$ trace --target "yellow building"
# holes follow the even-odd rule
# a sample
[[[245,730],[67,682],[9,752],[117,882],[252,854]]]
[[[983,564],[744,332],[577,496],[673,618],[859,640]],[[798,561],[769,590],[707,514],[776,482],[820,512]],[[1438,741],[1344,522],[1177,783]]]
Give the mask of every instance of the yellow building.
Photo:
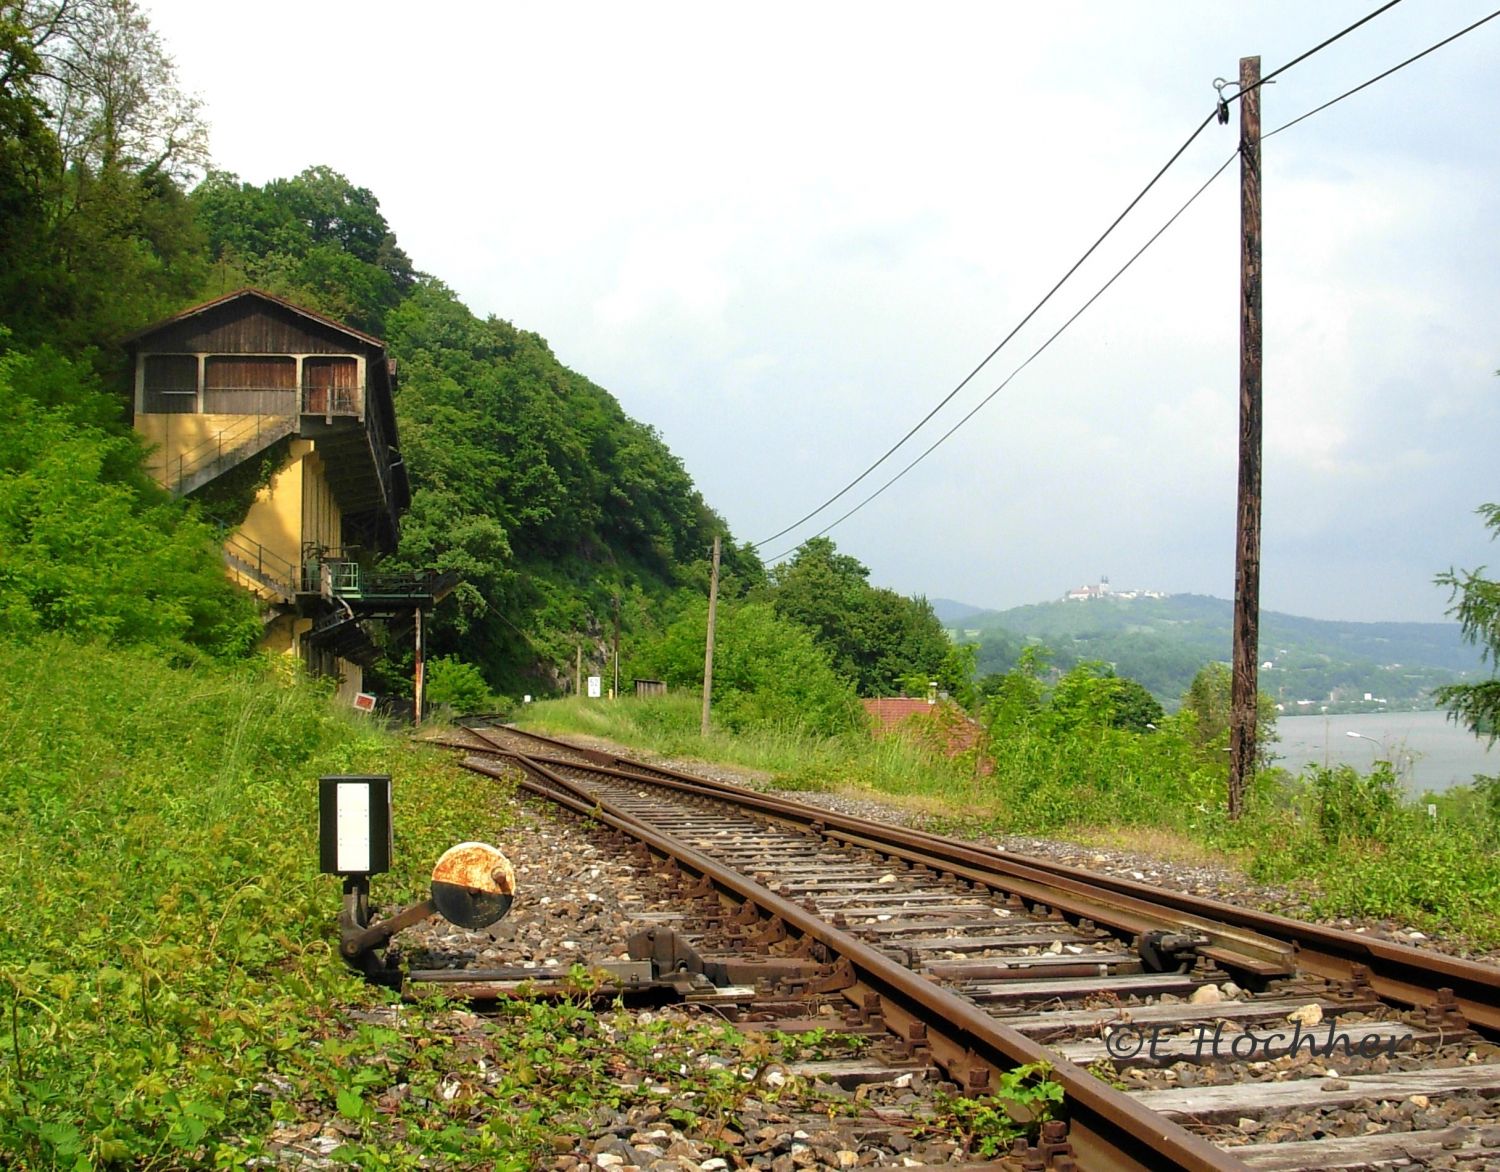
[[[394,550],[411,489],[398,450],[393,398],[397,372],[381,340],[258,290],[246,289],[187,310],[126,339],[133,360],[135,428],[152,445],[151,472],[173,494],[213,497],[237,515],[219,517],[228,526],[223,555],[229,576],[263,602],[266,647],[299,655],[315,673],[339,675],[341,693],[352,698],[362,688],[362,670],[377,654],[365,627],[370,620],[397,618],[433,604],[439,584],[431,575],[381,576],[372,569],[380,555]]]

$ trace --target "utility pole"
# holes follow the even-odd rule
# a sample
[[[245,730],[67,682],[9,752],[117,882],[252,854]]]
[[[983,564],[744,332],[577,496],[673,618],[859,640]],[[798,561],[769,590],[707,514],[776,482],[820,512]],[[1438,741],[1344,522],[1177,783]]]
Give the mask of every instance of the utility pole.
[[[1236,574],[1230,723],[1231,727],[1228,813],[1235,820],[1243,813],[1244,796],[1255,769],[1258,696],[1258,634],[1261,510],[1262,389],[1261,190],[1260,159],[1260,58],[1256,56],[1240,59],[1241,167],[1241,322],[1239,408],[1239,469],[1237,515]]]
[[[613,657],[614,666],[613,675],[613,699],[619,699],[620,695],[619,655],[620,633],[620,598],[617,592],[614,597],[614,624]]]
[[[701,723],[700,734],[706,738],[709,733],[717,600],[720,564],[721,538],[716,534],[714,538],[708,612]]]
[[[423,620],[422,611],[419,606],[415,609],[414,626],[415,651],[414,658],[414,727],[421,728],[424,697],[425,672],[424,657]]]
[[[582,669],[582,647],[581,642],[576,647],[575,676],[575,696],[583,696]]]

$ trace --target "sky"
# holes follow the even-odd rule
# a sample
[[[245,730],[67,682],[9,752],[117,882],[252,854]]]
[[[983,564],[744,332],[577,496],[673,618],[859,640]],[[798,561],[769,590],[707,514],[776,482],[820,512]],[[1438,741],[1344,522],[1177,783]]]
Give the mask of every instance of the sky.
[[[372,192],[415,266],[444,280],[473,310],[542,334],[563,362],[612,392],[631,416],[657,429],[739,541],[762,542],[838,492],[921,419],[1007,335],[1214,108],[1214,78],[1237,79],[1240,57],[1258,54],[1267,74],[1378,7],[1376,0],[888,4],[481,4],[260,0],[253,12],[191,0],[142,0],[189,90],[205,101],[215,165],[256,184],[325,163]],[[1497,499],[1500,139],[1494,134],[1500,19],[1263,144],[1264,421],[1261,608],[1327,619],[1440,621],[1449,602],[1433,575],[1494,560],[1475,506]],[[1114,587],[1233,596],[1238,434],[1240,192],[1235,164],[1075,324],[924,462],[829,534],[883,586],[997,609],[1045,600],[1106,575]],[[912,441],[823,515],[759,549],[773,559],[866,499],[996,387],[1094,293],[1237,147],[1238,107],[1227,126],[1210,124],[1082,269]],[[1269,131],[1488,14],[1488,0],[1406,0],[1262,89],[1263,128]]]

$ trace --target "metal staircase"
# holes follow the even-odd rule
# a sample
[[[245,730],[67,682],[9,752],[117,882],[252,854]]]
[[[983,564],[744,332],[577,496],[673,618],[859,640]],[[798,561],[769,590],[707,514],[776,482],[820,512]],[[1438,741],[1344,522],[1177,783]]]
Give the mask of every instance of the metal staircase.
[[[300,569],[292,563],[268,550],[262,545],[238,533],[226,533],[223,548],[223,558],[226,566],[250,583],[255,592],[271,600],[290,604],[295,602],[301,576]]]
[[[297,429],[298,417],[294,415],[255,415],[243,419],[231,426],[223,429],[168,461],[166,470],[168,490],[175,496],[183,496],[196,490]]]

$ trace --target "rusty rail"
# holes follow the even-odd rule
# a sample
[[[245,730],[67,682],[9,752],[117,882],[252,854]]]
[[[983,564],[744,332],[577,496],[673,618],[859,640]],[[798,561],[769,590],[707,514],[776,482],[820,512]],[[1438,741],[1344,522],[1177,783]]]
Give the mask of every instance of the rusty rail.
[[[923,1022],[933,1055],[964,1086],[983,1087],[990,1071],[1007,1070],[1018,1064],[1046,1062],[1068,1098],[1071,1142],[1081,1165],[1090,1169],[1227,1172],[1245,1167],[1239,1160],[1132,1099],[983,1012],[977,1006],[894,961],[799,905],[585,790],[536,759],[507,750],[503,753],[535,779],[522,780],[520,787],[633,838],[712,883],[723,895],[755,905],[765,916],[779,918],[786,928],[818,942],[847,965],[851,980],[843,995],[857,1002],[866,991],[879,999],[881,1013],[889,1022]],[[501,779],[507,774],[488,762],[468,757],[465,768]]]

